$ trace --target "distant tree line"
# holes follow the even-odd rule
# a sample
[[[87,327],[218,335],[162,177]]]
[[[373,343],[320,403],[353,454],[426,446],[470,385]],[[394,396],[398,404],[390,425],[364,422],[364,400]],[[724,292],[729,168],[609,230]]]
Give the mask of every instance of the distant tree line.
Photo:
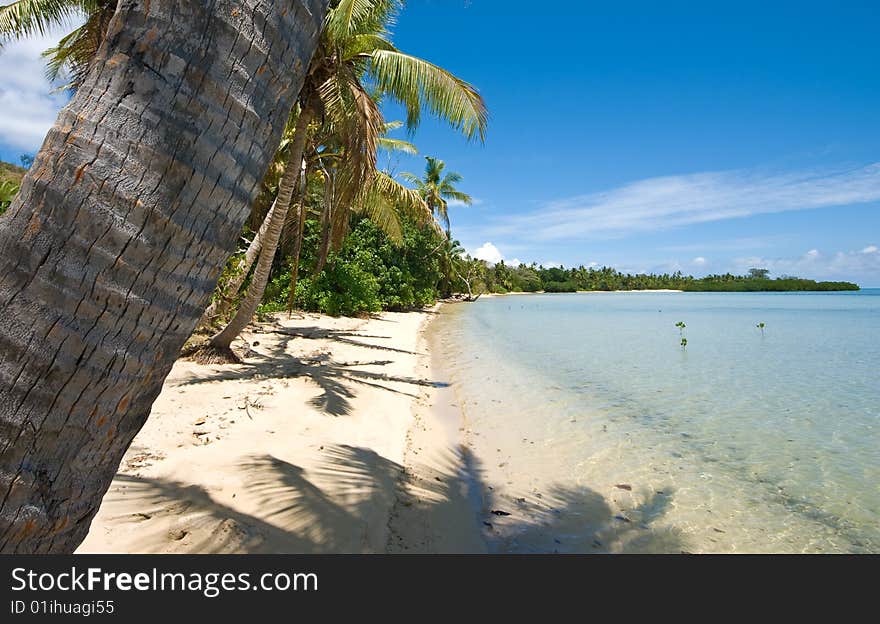
[[[826,291],[859,290],[858,285],[850,282],[818,281],[788,276],[782,276],[772,279],[768,277],[769,271],[765,269],[753,269],[746,275],[734,275],[729,273],[698,278],[679,272],[658,274],[626,274],[609,267],[588,267],[580,266],[576,268],[544,267],[536,264],[511,266],[502,261],[492,266],[485,263],[480,287],[487,292],[499,293],[514,292],[560,292],[668,289],[688,291],[747,292],[774,291]]]

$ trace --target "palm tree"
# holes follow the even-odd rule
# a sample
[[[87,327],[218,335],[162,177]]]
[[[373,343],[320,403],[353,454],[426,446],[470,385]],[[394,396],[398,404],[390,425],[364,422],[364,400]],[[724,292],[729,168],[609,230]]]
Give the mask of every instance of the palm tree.
[[[275,191],[275,198],[259,228],[248,245],[245,253],[238,265],[234,276],[224,287],[205,311],[200,324],[209,325],[215,318],[224,316],[237,296],[251,269],[260,256],[266,239],[270,234],[270,228],[280,236],[288,210],[283,207],[286,199],[288,207],[295,193],[296,169],[290,164],[299,158],[302,167],[303,154],[309,131],[309,126],[313,117],[309,111],[303,111],[288,123],[284,137],[275,155],[274,164],[282,172]],[[283,214],[284,218],[275,217],[279,211]]]
[[[406,173],[401,174],[406,180],[415,185],[439,222],[445,226],[447,238],[451,238],[451,226],[448,211],[448,200],[457,201],[469,206],[474,202],[470,196],[457,190],[456,185],[463,179],[458,173],[452,172],[444,173],[445,163],[441,160],[427,156],[424,178],[420,178],[412,173]]]
[[[365,215],[380,227],[394,244],[403,243],[403,234],[398,211],[420,224],[431,221],[430,209],[419,193],[401,184],[385,171],[379,170],[374,166],[365,179],[361,179],[355,172],[350,171],[347,146],[338,140],[330,127],[323,149],[315,154],[325,185],[323,208],[320,215],[321,237],[314,274],[318,274],[323,270],[331,250],[338,250],[348,232],[351,213]],[[376,147],[388,151],[416,152],[415,146],[409,142],[390,138],[385,135],[389,130],[398,127],[401,121],[383,125],[382,134],[376,138]]]
[[[488,120],[485,102],[473,87],[440,67],[397,50],[390,41],[388,28],[403,5],[402,0],[338,0],[330,6],[317,50],[312,59],[300,99],[301,113],[311,119],[323,118],[332,138],[327,147],[338,155],[336,171],[330,172],[319,152],[319,165],[324,171],[325,199],[322,215],[322,240],[317,269],[321,269],[334,242],[339,244],[347,226],[349,210],[372,212],[379,218],[378,224],[394,225],[393,208],[387,200],[389,192],[412,207],[416,195],[376,169],[376,153],[385,125],[377,104],[364,85],[373,84],[378,96],[392,98],[407,109],[407,124],[410,129],[417,127],[423,108],[446,120],[467,137],[483,139]],[[204,352],[210,358],[235,359],[230,349],[231,343],[249,323],[263,295],[277,246],[290,204],[279,200],[271,217],[251,284],[235,315],[225,328],[213,336]],[[302,154],[294,155],[287,164],[295,170],[288,178],[293,179],[302,169]],[[271,231],[278,231],[278,236],[268,237]]]
[[[0,222],[0,480],[0,553],[72,552],[82,540],[130,442],[142,426],[181,347],[200,316],[251,207],[296,98],[318,38],[328,0],[300,0],[282,3],[239,0],[231,10],[230,3],[176,3],[176,13],[148,8],[145,2],[121,2],[93,65],[67,106],[63,109],[22,182],[21,191]],[[223,97],[231,76],[237,97]]]

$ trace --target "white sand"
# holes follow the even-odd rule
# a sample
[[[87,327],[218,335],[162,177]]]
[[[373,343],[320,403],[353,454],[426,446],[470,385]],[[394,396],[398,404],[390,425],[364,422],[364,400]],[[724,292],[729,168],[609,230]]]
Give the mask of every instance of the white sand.
[[[243,336],[254,349],[244,365],[208,366],[178,361],[169,377],[148,421],[131,446],[79,553],[282,553],[420,551],[479,551],[483,549],[468,481],[456,443],[458,427],[454,415],[443,424],[426,408],[432,399],[432,369],[419,334],[432,312],[384,313],[370,319],[335,319],[315,314],[256,327]]]

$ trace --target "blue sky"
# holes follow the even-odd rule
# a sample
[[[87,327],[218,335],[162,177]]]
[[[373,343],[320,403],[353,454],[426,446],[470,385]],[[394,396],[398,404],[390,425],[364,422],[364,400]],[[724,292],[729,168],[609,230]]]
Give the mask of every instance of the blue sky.
[[[821,279],[852,279],[865,286],[880,286],[880,80],[877,76],[880,42],[876,34],[880,8],[876,3],[746,2],[731,3],[649,2],[605,3],[562,2],[542,5],[515,0],[410,0],[394,32],[399,48],[442,65],[478,87],[490,106],[491,123],[485,145],[468,143],[442,124],[426,119],[413,139],[423,155],[440,157],[465,178],[460,188],[477,199],[476,206],[451,208],[454,233],[468,250],[487,258],[570,265],[598,263],[629,271],[742,272],[752,266]],[[45,42],[8,47],[0,57],[0,157],[15,162],[22,151],[35,151],[61,100],[46,94],[37,54]],[[390,162],[396,171],[422,171],[423,157],[395,156]],[[403,118],[395,106],[386,106],[387,119]]]

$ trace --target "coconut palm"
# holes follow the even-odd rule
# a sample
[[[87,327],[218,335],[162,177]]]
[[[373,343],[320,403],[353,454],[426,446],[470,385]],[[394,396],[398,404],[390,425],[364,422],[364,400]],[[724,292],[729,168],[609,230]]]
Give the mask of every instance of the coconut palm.
[[[323,208],[320,215],[321,239],[314,273],[318,274],[324,269],[330,250],[338,250],[347,234],[351,213],[364,215],[378,225],[394,244],[403,242],[402,226],[399,217],[399,212],[418,223],[425,223],[431,221],[431,211],[419,193],[399,183],[389,174],[374,167],[365,179],[361,179],[356,172],[350,170],[350,161],[347,157],[347,147],[338,140],[331,127],[321,150],[316,152],[316,159],[325,184]],[[376,147],[388,151],[416,152],[415,146],[411,142],[386,137],[387,132],[400,126],[401,121],[383,125],[383,134],[376,138]]]
[[[324,171],[325,201],[322,213],[322,240],[318,266],[322,268],[332,244],[341,240],[348,222],[349,210],[380,214],[379,224],[394,224],[393,210],[384,191],[391,191],[396,181],[376,170],[376,153],[385,125],[376,100],[367,90],[372,84],[378,97],[387,97],[401,103],[407,110],[407,125],[411,130],[418,126],[423,109],[447,121],[467,137],[483,139],[488,119],[484,101],[473,87],[440,67],[397,50],[389,39],[389,28],[404,3],[400,0],[339,0],[331,5],[317,50],[312,59],[300,99],[301,115],[313,119],[323,118],[332,140],[323,145],[316,141],[314,146],[336,150],[338,165],[332,173],[320,156],[319,165]],[[226,327],[211,338],[207,355],[231,358],[230,344],[250,321],[263,295],[277,246],[290,204],[278,201],[266,231],[277,231],[280,236],[266,236],[248,291],[235,315]],[[294,156],[287,163],[296,170],[288,178],[293,179],[302,169],[302,155]],[[401,200],[416,198],[404,186],[392,190]]]
[[[447,238],[450,238],[451,226],[448,211],[448,200],[458,201],[466,205],[471,205],[473,201],[470,196],[457,190],[456,186],[463,178],[456,172],[445,172],[445,165],[444,161],[428,156],[426,160],[425,174],[423,178],[407,172],[401,174],[403,178],[415,185],[418,191],[431,209],[437,220],[445,227]]]
[[[260,14],[262,27],[229,17],[230,3],[176,3],[178,12],[148,11],[144,2],[122,2],[107,31],[112,33],[68,105],[61,112],[0,225],[0,457],[0,553],[72,552],[84,537],[126,450],[143,425],[182,344],[191,333],[239,234],[279,140],[316,45],[328,0],[297,0],[298,4],[238,0],[234,10],[244,15]],[[234,74],[239,97],[222,97],[216,88]],[[162,62],[170,58],[195,58],[191,64]],[[130,52],[144,40],[151,44],[137,55]]]

